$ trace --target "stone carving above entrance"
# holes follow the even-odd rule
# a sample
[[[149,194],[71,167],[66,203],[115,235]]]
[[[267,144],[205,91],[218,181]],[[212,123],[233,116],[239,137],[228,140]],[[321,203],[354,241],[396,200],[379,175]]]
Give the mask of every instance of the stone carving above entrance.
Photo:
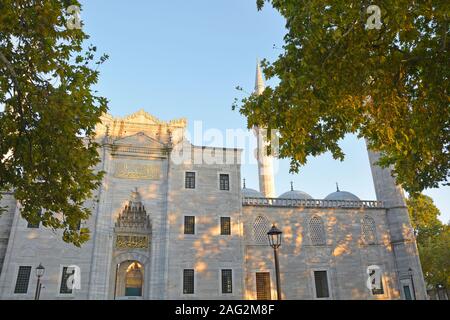
[[[137,188],[132,193],[129,201],[121,213],[120,213],[115,225],[115,246],[117,250],[130,249],[148,249],[150,245],[151,223],[149,216],[147,214],[140,195]]]

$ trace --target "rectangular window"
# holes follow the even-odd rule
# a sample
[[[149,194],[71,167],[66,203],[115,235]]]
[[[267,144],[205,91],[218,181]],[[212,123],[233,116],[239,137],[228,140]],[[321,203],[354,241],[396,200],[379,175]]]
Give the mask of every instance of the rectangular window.
[[[369,275],[372,280],[372,295],[382,295],[384,294],[383,281],[382,276],[381,269],[376,270],[378,269],[372,268],[374,269],[369,269]]]
[[[221,228],[221,235],[231,235],[231,218],[229,217],[222,217],[220,218]]]
[[[230,269],[223,269],[222,272],[222,292],[223,294],[227,294],[232,293],[232,270]]]
[[[257,272],[256,275],[256,282],[257,300],[271,300],[271,294],[270,277],[270,273],[268,272]]]
[[[60,290],[60,294],[72,294],[72,288],[68,286],[68,281],[69,277],[74,275],[75,271],[75,268],[63,267],[62,272]]]
[[[195,234],[195,216],[185,216],[184,225],[184,234]]]
[[[405,300],[413,300],[412,297],[411,293],[410,288],[408,285],[404,285],[403,288],[405,296]]]
[[[192,269],[184,269],[183,272],[183,293],[186,294],[194,294],[194,270]]]
[[[230,190],[229,177],[229,175],[227,174],[220,174],[220,190],[226,190],[226,191]]]
[[[383,285],[382,276],[381,276],[379,284],[380,284],[380,288],[376,288],[372,289],[372,294],[375,295],[382,295],[384,294],[384,290]]]
[[[20,266],[18,272],[16,283],[14,291],[15,294],[26,294],[28,290],[29,283],[32,266]]]
[[[319,298],[328,298],[329,296],[329,292],[327,276],[327,271],[314,271],[314,276],[316,292],[316,297]]]
[[[28,222],[27,228],[39,228],[40,224],[40,221],[36,221],[38,222]],[[41,213],[39,213],[39,217],[41,217]]]
[[[196,181],[195,182],[196,174],[195,172],[186,172],[185,175],[185,188],[188,189],[195,189],[195,185]]]

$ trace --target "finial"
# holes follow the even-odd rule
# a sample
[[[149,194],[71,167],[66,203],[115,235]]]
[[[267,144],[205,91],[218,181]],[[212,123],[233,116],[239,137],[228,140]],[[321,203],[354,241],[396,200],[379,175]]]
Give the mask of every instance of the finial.
[[[135,187],[131,194],[131,198],[132,202],[137,202],[139,197],[138,189],[139,188]]]
[[[246,186],[246,180],[244,177],[243,182],[243,187],[245,190]]]
[[[337,181],[336,184],[337,192],[340,192],[339,187]]]
[[[293,181],[290,182],[291,187],[291,191],[295,190],[294,189],[293,185]]]

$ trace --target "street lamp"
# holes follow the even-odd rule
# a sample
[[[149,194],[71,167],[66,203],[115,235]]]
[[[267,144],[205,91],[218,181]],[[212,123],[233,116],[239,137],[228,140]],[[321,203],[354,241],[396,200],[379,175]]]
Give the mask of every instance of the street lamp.
[[[45,268],[43,267],[41,263],[40,263],[38,267],[36,269],[36,275],[38,278],[36,289],[35,298],[35,300],[39,300],[40,294],[41,289],[42,285],[40,280],[42,276],[43,276],[45,272]]]
[[[281,239],[282,231],[279,230],[274,224],[270,230],[267,233],[269,241],[269,245],[274,249],[275,271],[276,275],[277,299],[281,300],[280,278],[279,269],[278,253],[278,249],[281,245]]]

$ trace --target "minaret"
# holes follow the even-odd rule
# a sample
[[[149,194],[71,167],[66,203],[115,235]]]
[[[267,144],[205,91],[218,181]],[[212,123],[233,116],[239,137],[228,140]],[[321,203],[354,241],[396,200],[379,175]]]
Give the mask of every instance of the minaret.
[[[395,179],[391,174],[392,168],[382,168],[376,164],[380,157],[379,153],[367,149],[370,163],[377,200],[383,202],[386,209],[386,213],[390,236],[392,250],[395,261],[397,281],[402,298],[405,298],[404,293],[404,288],[405,284],[409,286],[413,296],[417,299],[427,299],[426,287],[419,258],[418,251],[413,230],[410,222],[408,210],[401,186],[396,185]]]
[[[267,130],[260,129],[259,127],[254,127],[254,132],[257,139],[257,143],[256,158],[258,162],[258,167],[259,183],[260,191],[265,197],[270,198],[275,198],[275,189],[273,171],[273,156],[268,156],[266,150],[267,142],[266,140]],[[255,85],[255,95],[261,95],[265,88],[264,82],[260,66],[259,61],[257,63]]]

